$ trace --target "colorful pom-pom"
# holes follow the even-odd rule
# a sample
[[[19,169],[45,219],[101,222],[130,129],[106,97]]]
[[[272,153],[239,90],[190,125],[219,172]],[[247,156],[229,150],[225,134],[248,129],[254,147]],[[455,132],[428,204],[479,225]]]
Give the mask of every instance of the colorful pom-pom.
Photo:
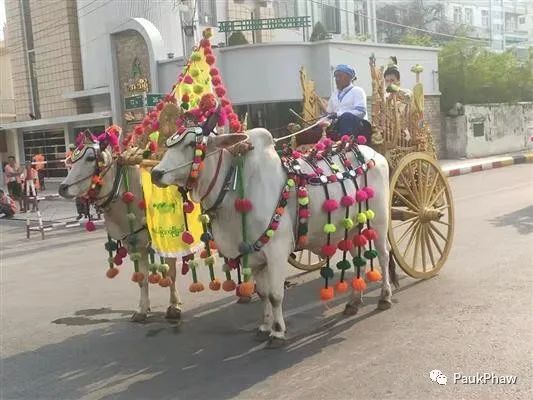
[[[206,214],[201,214],[199,217],[199,221],[203,224],[209,224],[210,220],[209,216]]]
[[[365,212],[360,212],[362,213],[358,213],[357,217],[357,221],[359,224],[363,224],[367,222],[367,216]]]
[[[362,202],[367,200],[368,199],[368,195],[367,195],[366,191],[362,190],[358,190],[356,193],[356,197],[355,198],[357,202]]]
[[[368,281],[373,282],[377,282],[381,280],[382,278],[382,276],[380,272],[376,270],[371,270],[366,273],[366,277]]]
[[[168,264],[164,263],[163,263],[158,266],[158,271],[165,274],[169,271],[170,267]]]
[[[268,238],[272,238],[274,236],[275,232],[274,230],[270,229],[266,231],[265,234]]]
[[[143,282],[145,278],[143,273],[139,272],[134,272],[132,275],[131,280],[132,282],[139,283]]]
[[[376,258],[378,255],[377,251],[373,249],[374,250],[368,250],[364,252],[364,256],[365,258],[370,260]]]
[[[343,196],[341,200],[341,205],[344,207],[349,207],[356,203],[355,202],[354,198],[351,196]]]
[[[298,190],[297,195],[298,193],[298,197],[303,198],[308,196],[308,190],[306,188],[302,187],[301,186]]]
[[[200,282],[195,282],[197,283],[192,283],[189,287],[189,291],[194,293],[203,291],[204,289],[204,285]]]
[[[339,205],[337,201],[333,199],[328,199],[326,200],[325,200],[322,207],[323,211],[330,213],[338,209]]]
[[[221,286],[221,284],[219,280],[217,279],[213,279],[209,284],[209,288],[214,291],[216,291],[220,290]]]
[[[311,215],[311,213],[309,209],[300,209],[299,212],[299,217],[302,218],[309,218]]]
[[[344,251],[350,251],[353,247],[353,242],[350,240],[341,240],[338,244],[337,246],[339,250]]]
[[[359,268],[364,266],[366,265],[366,261],[363,257],[359,256],[355,256],[352,261],[355,267]]]
[[[121,257],[122,258],[126,257],[128,253],[127,249],[124,247],[122,246],[117,249],[117,255]]]
[[[255,290],[255,285],[251,282],[242,282],[238,287],[238,292],[240,297],[251,297],[253,294]]]
[[[253,206],[251,201],[249,199],[243,198],[245,199],[239,199],[239,198],[235,200],[234,205],[236,210],[241,213],[246,213],[252,210]]]
[[[362,189],[363,190],[366,192],[368,200],[374,197],[375,193],[373,188],[368,186]]]
[[[344,293],[348,290],[348,286],[347,282],[343,281],[339,282],[335,285],[335,290],[339,293]]]
[[[114,278],[119,272],[119,269],[117,268],[108,268],[107,273],[106,271],[106,276],[110,279]]]
[[[336,231],[336,226],[333,224],[325,224],[323,229],[324,233],[329,234],[335,233]]]
[[[188,75],[184,77],[183,82],[186,84],[192,84],[194,82],[193,78],[189,75]]]
[[[333,287],[330,287],[326,288],[321,288],[320,293],[320,299],[324,301],[327,301],[333,299],[334,295],[334,289]]]
[[[161,275],[160,275],[157,273],[151,273],[148,277],[148,282],[151,284],[158,284],[161,279]]]
[[[212,255],[205,258],[204,263],[208,266],[214,266],[215,262],[215,257]]]
[[[351,268],[351,265],[349,261],[347,260],[340,260],[336,265],[336,267],[340,270],[347,270]]]
[[[306,206],[308,205],[310,201],[309,197],[300,197],[302,198],[298,198],[298,203],[302,206]]]
[[[194,203],[190,202],[191,201],[187,201],[183,203],[183,211],[188,214],[188,213],[192,213],[194,210]]]
[[[344,220],[343,218],[343,225],[346,230],[351,230],[353,228],[354,224],[353,220],[349,218],[345,218]]]
[[[295,181],[291,178],[290,177],[287,181],[287,185],[290,187],[294,187],[295,185]]]
[[[366,211],[366,215],[368,220],[371,220],[375,218],[375,214],[374,211],[369,209],[369,210]]]
[[[172,280],[168,277],[164,277],[166,278],[161,278],[159,281],[159,286],[164,288],[168,287],[172,284]]]
[[[336,247],[332,245],[323,245],[321,249],[321,254],[325,257],[332,257],[336,252]]]
[[[87,221],[85,225],[85,229],[89,232],[91,232],[95,230],[96,228],[95,223],[91,221]]]
[[[364,291],[366,288],[366,283],[363,278],[359,277],[360,278],[354,278],[352,281],[352,287],[355,291],[360,292],[364,292]]]
[[[369,241],[375,241],[378,237],[377,231],[373,229],[366,229],[361,232]]]
[[[132,202],[135,198],[134,194],[131,192],[127,191],[122,194],[122,201],[127,204]]]
[[[360,234],[358,234],[354,236],[353,241],[354,245],[358,247],[365,247],[367,244],[367,240],[365,236]]]
[[[194,242],[194,238],[190,231],[184,231],[182,234],[182,241],[187,244],[190,245]]]
[[[367,142],[367,140],[365,136],[360,135],[358,136],[357,137],[357,143],[360,145],[365,145]]]
[[[227,292],[230,292],[235,290],[236,289],[236,285],[235,281],[231,280],[225,280],[222,285],[222,289]]]

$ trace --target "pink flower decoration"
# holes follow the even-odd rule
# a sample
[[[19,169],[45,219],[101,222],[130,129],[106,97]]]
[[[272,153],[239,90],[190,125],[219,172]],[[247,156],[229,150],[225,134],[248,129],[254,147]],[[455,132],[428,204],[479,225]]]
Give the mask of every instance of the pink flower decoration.
[[[210,75],[213,77],[219,75],[219,71],[218,69],[213,67],[213,68],[210,69]]]
[[[308,195],[308,193],[307,189],[302,187],[298,189],[298,197],[302,198],[303,197],[307,197]]]

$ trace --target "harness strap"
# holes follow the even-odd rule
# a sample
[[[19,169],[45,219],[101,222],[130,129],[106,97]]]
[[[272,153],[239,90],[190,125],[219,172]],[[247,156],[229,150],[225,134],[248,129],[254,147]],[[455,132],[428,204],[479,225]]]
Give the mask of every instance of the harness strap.
[[[207,198],[207,197],[211,192],[215,185],[221,168],[223,156],[223,150],[220,150],[219,158],[217,164],[216,170],[214,176],[209,185],[205,194],[201,197],[200,202]]]
[[[106,199],[103,204],[97,205],[100,209],[105,209],[113,200],[116,196],[122,181],[122,175],[121,171],[123,166],[119,163],[117,163],[117,170],[115,176],[115,177],[112,188]]]

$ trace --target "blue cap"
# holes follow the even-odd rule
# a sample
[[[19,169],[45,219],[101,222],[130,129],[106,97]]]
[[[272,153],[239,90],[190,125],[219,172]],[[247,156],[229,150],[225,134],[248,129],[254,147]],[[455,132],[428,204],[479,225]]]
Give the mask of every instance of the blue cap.
[[[347,74],[352,77],[351,78],[352,80],[356,78],[357,77],[356,70],[352,67],[348,65],[344,64],[339,64],[335,69],[334,73],[339,72],[341,72]]]

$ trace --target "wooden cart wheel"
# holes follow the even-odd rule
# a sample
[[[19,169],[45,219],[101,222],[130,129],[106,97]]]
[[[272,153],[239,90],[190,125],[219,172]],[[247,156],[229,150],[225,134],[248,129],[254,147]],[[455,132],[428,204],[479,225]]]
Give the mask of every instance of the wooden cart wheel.
[[[391,213],[389,223],[389,240],[397,262],[405,273],[414,278],[425,279],[436,275],[445,263],[451,248],[454,230],[454,209],[450,186],[436,160],[426,153],[412,153],[401,159],[391,178],[390,189],[390,195]]]
[[[325,259],[315,254],[308,250],[303,250],[298,252],[294,253],[295,257],[294,258],[290,256],[288,259],[289,264],[298,269],[306,271],[312,271],[317,270],[321,268],[325,265],[326,261]]]

